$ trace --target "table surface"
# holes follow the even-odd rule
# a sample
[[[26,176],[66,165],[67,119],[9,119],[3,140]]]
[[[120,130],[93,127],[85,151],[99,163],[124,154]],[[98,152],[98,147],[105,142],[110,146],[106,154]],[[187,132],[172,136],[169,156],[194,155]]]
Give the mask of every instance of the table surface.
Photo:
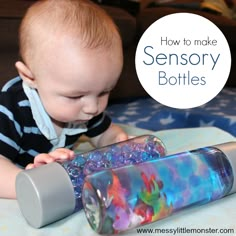
[[[126,232],[121,235],[158,235],[172,236],[173,235],[207,235],[211,236],[222,235],[232,235],[236,236],[236,194],[232,194],[219,200],[200,206],[188,209],[186,209],[167,218]],[[83,210],[54,223],[39,229],[35,229],[29,226],[21,214],[16,200],[0,199],[0,236],[49,236],[81,236],[79,235],[93,236],[97,235],[90,227],[87,221]],[[192,149],[199,147],[231,141],[236,141],[235,137],[217,128],[197,128],[191,129],[170,130],[157,132],[153,133],[160,138],[165,144],[169,154]],[[152,132],[143,130],[125,127],[131,135],[139,135]],[[141,234],[136,230],[140,230]],[[153,233],[149,231],[153,229]],[[84,147],[86,150],[86,143]]]

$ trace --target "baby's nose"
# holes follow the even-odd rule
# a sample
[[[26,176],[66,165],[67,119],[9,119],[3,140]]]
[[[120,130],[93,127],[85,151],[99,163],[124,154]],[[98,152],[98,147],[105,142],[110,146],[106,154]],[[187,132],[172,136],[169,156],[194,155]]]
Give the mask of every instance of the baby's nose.
[[[84,113],[92,115],[96,115],[98,112],[98,100],[93,98],[90,99],[89,98],[83,108]]]

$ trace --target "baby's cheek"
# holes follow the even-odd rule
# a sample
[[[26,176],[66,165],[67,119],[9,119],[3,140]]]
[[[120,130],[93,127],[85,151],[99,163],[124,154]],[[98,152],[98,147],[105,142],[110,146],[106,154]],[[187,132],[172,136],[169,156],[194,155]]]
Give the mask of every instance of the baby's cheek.
[[[105,97],[100,99],[102,100],[99,101],[99,113],[103,112],[106,108],[108,103],[108,96]]]
[[[62,109],[58,108],[58,111],[53,113],[52,115],[51,113],[51,118],[56,121],[64,123],[66,123],[70,122],[74,120],[76,116],[76,114],[70,112]]]

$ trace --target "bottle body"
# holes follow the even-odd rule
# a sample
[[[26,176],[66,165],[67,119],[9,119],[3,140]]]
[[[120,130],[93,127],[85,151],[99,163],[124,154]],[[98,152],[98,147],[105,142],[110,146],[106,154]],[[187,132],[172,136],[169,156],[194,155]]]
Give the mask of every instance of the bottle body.
[[[214,147],[209,147],[181,153],[135,165],[126,166],[111,170],[107,170],[87,176],[83,188],[83,202],[86,216],[92,228],[97,232],[103,234],[118,233],[139,226],[159,220],[183,209],[192,206],[201,205],[223,197],[229,193],[232,187],[233,181],[233,172],[229,161],[222,151]]]
[[[143,135],[121,142],[93,150],[89,152],[81,154],[78,154],[74,160],[67,162],[62,164],[69,176],[72,184],[74,188],[76,203],[75,211],[82,209],[82,191],[84,180],[86,175],[98,172],[105,169],[111,168],[115,168],[131,164],[136,164],[147,161],[157,159],[166,155],[166,151],[163,143],[156,136],[150,135]]]
[[[102,169],[113,168],[130,164],[135,164],[146,161],[157,159],[165,155],[165,148],[163,144],[156,136],[150,135],[143,135],[115,144],[98,149],[82,154],[78,154],[74,160],[66,162],[62,164],[55,162],[28,170],[23,171],[18,174],[16,180],[16,190],[18,203],[22,213],[25,218],[30,225],[36,228],[39,228],[46,225],[63,218],[83,208],[82,201],[82,188],[86,175],[92,173],[102,170]]]

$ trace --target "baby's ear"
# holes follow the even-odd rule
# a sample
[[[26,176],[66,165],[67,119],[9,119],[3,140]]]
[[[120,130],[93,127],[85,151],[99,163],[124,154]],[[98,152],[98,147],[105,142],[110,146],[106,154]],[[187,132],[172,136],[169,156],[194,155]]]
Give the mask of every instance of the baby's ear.
[[[15,66],[17,70],[19,75],[25,83],[29,85],[32,88],[36,88],[35,78],[34,77],[31,71],[23,62],[19,61],[18,60],[15,64]]]

